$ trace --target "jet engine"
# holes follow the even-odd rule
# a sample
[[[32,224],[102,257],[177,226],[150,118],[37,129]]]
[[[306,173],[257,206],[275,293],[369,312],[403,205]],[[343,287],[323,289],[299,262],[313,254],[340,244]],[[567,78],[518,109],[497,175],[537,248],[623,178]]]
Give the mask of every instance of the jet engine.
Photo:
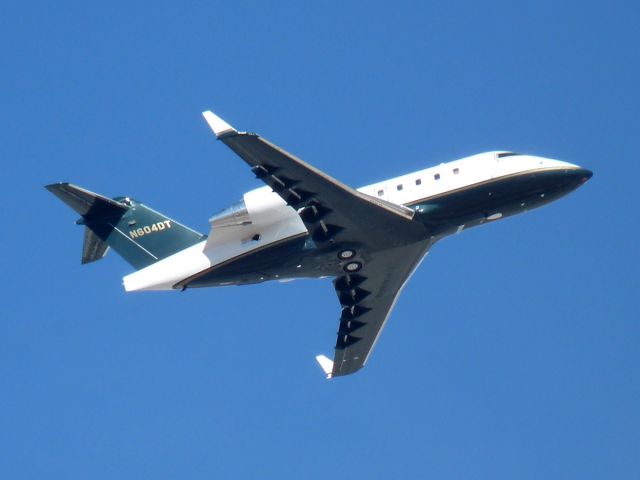
[[[251,242],[262,244],[283,240],[290,237],[306,233],[307,230],[298,214],[292,207],[288,206],[284,200],[267,186],[245,193],[243,199],[210,218],[209,222],[212,228],[209,243],[226,243],[239,241],[244,244]]]

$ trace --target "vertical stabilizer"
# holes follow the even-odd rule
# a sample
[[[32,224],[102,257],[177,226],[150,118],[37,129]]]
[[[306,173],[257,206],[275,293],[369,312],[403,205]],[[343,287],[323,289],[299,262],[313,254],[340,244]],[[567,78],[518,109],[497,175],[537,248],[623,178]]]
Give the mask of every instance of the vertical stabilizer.
[[[68,183],[58,183],[46,186],[48,190],[82,216],[76,223],[85,225],[85,232],[82,259],[82,264],[100,260],[111,247],[130,264],[137,269],[141,269],[203,240],[205,236],[156,211],[137,201],[126,197],[109,198]]]

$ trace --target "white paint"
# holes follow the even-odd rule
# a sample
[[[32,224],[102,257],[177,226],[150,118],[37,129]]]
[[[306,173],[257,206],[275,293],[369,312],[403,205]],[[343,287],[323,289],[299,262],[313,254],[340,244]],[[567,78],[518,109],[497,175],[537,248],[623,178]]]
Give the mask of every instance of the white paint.
[[[552,159],[528,155],[520,155],[497,158],[498,151],[492,151],[471,156],[380,182],[359,188],[360,192],[398,204],[403,205],[488,181],[512,175],[539,171],[559,169],[578,169],[577,165]],[[401,191],[396,190],[399,183],[403,186]],[[422,184],[416,185],[415,180],[420,179]],[[377,196],[380,189],[384,192],[382,196]],[[440,178],[435,180],[435,174],[440,174]],[[453,173],[456,168],[459,173]]]
[[[126,291],[155,290],[171,290],[175,284],[180,280],[191,276],[211,266],[209,259],[203,253],[205,242],[203,241],[164,259],[124,277],[123,282]]]
[[[202,114],[205,119],[217,138],[219,138],[224,135],[228,133],[233,133],[237,132],[234,128],[222,119],[210,111],[206,111],[202,113]]]
[[[491,220],[491,221],[500,219],[502,217],[502,213],[498,212],[487,216],[487,220]]]
[[[318,355],[317,354],[316,359],[322,369],[326,375],[327,380],[332,378],[332,374],[334,362],[330,359],[324,355]]]

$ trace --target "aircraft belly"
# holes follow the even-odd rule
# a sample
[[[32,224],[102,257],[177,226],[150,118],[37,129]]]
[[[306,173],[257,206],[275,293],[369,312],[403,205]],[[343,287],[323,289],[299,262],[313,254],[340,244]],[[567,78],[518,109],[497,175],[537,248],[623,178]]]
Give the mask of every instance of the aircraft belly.
[[[335,275],[340,267],[339,262],[334,252],[315,248],[308,235],[285,241],[275,245],[252,251],[217,265],[191,278],[184,280],[181,284],[189,288],[258,283],[271,280],[282,280],[294,278],[316,278]]]

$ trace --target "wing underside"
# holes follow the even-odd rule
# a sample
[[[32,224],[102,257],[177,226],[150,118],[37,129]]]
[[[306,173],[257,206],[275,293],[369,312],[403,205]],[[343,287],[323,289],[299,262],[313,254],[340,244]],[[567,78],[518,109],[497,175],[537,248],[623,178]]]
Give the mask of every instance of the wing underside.
[[[331,377],[354,373],[365,365],[404,286],[426,253],[430,245],[427,240],[414,245],[375,253],[365,267],[358,274],[346,274],[335,279],[333,283],[342,308]]]
[[[430,246],[425,228],[421,223],[413,221],[414,212],[407,208],[358,192],[269,142],[258,135],[239,132],[211,112],[205,112],[204,116],[217,137],[246,162],[256,176],[268,185],[298,212],[310,235],[320,248],[328,247],[353,252],[353,269],[347,269],[333,281],[342,309],[333,365],[324,360],[320,360],[330,377],[351,374],[364,366],[403,286]]]

